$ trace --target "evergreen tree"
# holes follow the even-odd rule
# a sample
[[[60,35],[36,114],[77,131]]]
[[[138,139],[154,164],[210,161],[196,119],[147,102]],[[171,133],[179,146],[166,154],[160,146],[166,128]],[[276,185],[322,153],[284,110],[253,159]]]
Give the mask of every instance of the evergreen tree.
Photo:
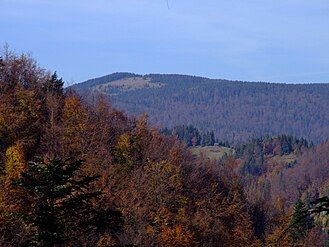
[[[49,80],[44,84],[44,88],[47,93],[56,94],[57,94],[61,95],[63,92],[63,88],[64,82],[62,78],[58,78],[57,74],[58,73],[54,72]]]
[[[207,146],[208,141],[208,137],[205,132],[204,134],[203,132],[201,140],[201,145],[203,146]]]
[[[304,203],[299,199],[296,203],[294,207],[294,212],[291,219],[290,223],[290,227],[289,236],[293,243],[296,243],[301,240],[305,238],[309,229],[311,229],[313,224],[312,220],[308,214],[308,212]]]
[[[113,226],[112,230],[118,230],[120,223],[120,214],[114,211],[97,208],[93,205],[94,200],[100,196],[101,192],[96,190],[91,189],[93,183],[97,180],[97,176],[85,176],[80,174],[83,161],[75,161],[71,162],[58,159],[48,161],[50,163],[38,162],[30,162],[25,172],[21,173],[21,178],[14,180],[14,185],[19,187],[27,192],[30,203],[29,207],[21,214],[20,218],[28,225],[32,231],[31,236],[27,243],[28,246],[45,246],[66,245],[73,242],[79,236],[87,236],[89,234],[103,231],[105,226]]]
[[[209,142],[210,146],[214,146],[215,142],[215,138],[214,131],[210,131],[210,144]]]
[[[281,137],[281,155],[288,154],[292,152],[292,148],[291,143],[292,143],[291,138],[287,137],[289,136],[283,135]]]
[[[204,132],[202,136],[201,145],[204,146],[214,146],[215,142],[215,140],[214,131],[206,131],[208,132]]]

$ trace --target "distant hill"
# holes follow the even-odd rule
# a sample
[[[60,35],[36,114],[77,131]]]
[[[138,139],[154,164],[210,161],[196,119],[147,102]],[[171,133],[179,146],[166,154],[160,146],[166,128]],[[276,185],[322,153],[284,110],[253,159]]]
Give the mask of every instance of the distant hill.
[[[93,79],[71,86],[71,88],[82,94],[90,92],[99,92],[107,94],[114,106],[131,114],[139,115],[144,112],[149,114],[151,122],[160,126],[171,128],[178,125],[192,124],[202,130],[214,130],[217,139],[238,142],[255,137],[262,136],[267,134],[271,135],[288,134],[305,138],[316,143],[329,139],[329,84],[287,84],[233,81],[182,75],[162,74],[139,75],[130,73],[115,73],[109,75]]]

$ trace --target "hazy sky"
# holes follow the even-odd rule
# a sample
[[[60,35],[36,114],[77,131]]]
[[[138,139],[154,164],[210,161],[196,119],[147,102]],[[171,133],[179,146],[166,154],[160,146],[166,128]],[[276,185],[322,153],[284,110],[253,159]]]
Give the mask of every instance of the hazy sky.
[[[173,73],[199,75],[214,78],[236,79],[254,81],[297,82],[329,82],[329,0],[169,0],[169,10],[165,0],[0,0],[0,44],[8,43],[13,50],[31,52],[41,65],[57,72],[69,83],[77,82],[118,71],[125,71],[139,73]]]

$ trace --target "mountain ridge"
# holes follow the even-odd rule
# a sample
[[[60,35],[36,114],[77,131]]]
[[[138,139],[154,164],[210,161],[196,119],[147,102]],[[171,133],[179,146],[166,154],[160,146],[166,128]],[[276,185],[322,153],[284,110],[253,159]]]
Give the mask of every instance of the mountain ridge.
[[[123,78],[127,76],[138,77],[159,76],[175,76],[192,77],[202,79],[217,81],[239,82],[248,83],[272,84],[287,85],[318,85],[329,84],[329,82],[304,82],[296,83],[282,82],[260,81],[246,80],[219,78],[212,78],[204,76],[191,75],[187,74],[169,73],[155,73],[141,74],[130,72],[112,72],[114,73],[107,74],[102,76],[96,77],[80,82],[74,84],[69,86],[70,87],[74,87],[78,85],[91,83],[92,81],[105,80],[109,77],[115,77],[115,76]]]
[[[305,138],[316,143],[329,139],[329,108],[329,83],[292,84],[280,83],[238,81],[174,74],[152,74],[140,75],[132,73],[115,73],[92,79],[69,87],[81,94],[93,92],[106,94],[114,106],[136,116],[146,112],[150,117],[150,123],[166,127],[191,124],[203,130],[214,130],[216,135],[219,139],[234,142],[244,141],[251,138],[267,135],[289,134]]]

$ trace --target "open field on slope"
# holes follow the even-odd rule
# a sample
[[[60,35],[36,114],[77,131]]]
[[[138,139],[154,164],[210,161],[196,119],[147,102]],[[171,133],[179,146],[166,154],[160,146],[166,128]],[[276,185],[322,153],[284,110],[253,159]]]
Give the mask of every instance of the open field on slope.
[[[201,155],[208,158],[212,160],[219,160],[225,155],[235,154],[233,149],[221,146],[206,146],[204,147],[200,146],[196,146],[198,147],[193,147],[190,149],[192,154],[199,156],[201,156]]]

